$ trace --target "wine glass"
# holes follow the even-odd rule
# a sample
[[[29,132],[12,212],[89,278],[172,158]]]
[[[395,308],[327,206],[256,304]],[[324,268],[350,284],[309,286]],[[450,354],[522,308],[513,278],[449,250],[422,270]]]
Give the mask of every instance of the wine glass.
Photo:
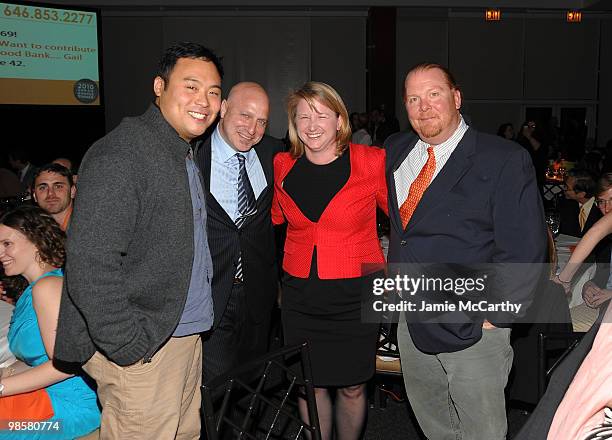
[[[551,231],[555,237],[559,234],[560,221],[560,217],[559,212],[551,210],[547,211],[546,210],[545,216],[546,222]]]

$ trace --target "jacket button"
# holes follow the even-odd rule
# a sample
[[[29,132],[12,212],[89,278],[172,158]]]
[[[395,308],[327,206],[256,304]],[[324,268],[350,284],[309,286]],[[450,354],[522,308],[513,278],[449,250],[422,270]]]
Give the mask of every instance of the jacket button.
[[[407,245],[406,244],[406,240],[401,240],[400,244],[403,246]]]

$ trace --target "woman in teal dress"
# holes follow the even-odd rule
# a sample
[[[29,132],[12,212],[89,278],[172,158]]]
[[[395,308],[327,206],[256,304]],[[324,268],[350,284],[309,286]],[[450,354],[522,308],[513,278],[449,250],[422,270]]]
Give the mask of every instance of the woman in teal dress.
[[[4,422],[0,430],[0,439],[71,439],[84,436],[96,430],[100,422],[100,414],[95,393],[82,377],[65,373],[55,368],[52,361],[63,279],[62,267],[65,259],[64,241],[66,237],[53,218],[36,206],[21,206],[0,217],[0,260],[7,276],[21,275],[30,283],[16,303],[8,334],[9,345],[18,362],[0,370],[0,419],[5,419],[2,408],[11,408],[11,398],[19,402],[34,400],[50,403],[53,415],[43,423],[22,425],[19,433],[8,429],[9,423]],[[14,418],[28,419],[24,403],[13,403]]]

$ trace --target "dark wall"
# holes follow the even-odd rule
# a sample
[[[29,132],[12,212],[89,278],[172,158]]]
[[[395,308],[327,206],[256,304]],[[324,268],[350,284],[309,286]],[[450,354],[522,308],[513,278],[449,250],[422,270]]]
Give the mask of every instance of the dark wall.
[[[7,151],[13,147],[25,148],[29,153],[31,161],[36,164],[44,164],[60,156],[69,158],[78,162],[91,144],[105,134],[104,111],[103,107],[49,106],[0,105],[0,118],[4,127],[5,139],[9,137],[14,140],[9,142],[3,141],[3,150]]]
[[[396,95],[401,96],[403,79],[411,66],[424,61],[437,62],[450,67],[462,89],[464,99],[462,107],[476,128],[494,134],[501,123],[512,122],[517,128],[534,108],[548,108],[560,123],[574,108],[587,112],[583,120],[586,125],[588,137],[595,138],[599,147],[612,137],[612,74],[612,58],[608,55],[612,46],[612,17],[606,14],[584,14],[582,23],[566,23],[562,12],[504,13],[500,22],[486,22],[481,13],[444,10],[440,8],[423,9],[399,8],[397,14],[396,64],[397,68]],[[395,107],[403,128],[408,126],[402,102],[398,100]]]

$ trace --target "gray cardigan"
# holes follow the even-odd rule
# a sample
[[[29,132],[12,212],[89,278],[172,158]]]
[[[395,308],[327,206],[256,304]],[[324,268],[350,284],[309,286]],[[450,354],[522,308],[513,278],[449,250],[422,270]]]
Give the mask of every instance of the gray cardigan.
[[[79,173],[78,191],[67,244],[66,280],[62,294],[54,357],[62,361],[85,363],[97,349],[118,365],[130,365],[142,359],[146,361],[169,339],[178,323],[187,298],[193,259],[193,216],[185,158],[190,147],[165,120],[156,106],[152,105],[142,116],[124,119],[119,126],[94,144],[85,155]]]

